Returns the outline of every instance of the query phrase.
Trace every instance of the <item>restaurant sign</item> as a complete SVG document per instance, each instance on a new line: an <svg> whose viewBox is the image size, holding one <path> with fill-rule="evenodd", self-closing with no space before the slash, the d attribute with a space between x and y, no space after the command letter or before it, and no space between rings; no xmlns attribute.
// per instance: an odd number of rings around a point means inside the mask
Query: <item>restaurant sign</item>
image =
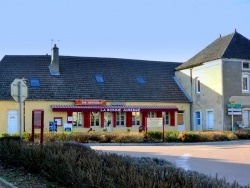
<svg viewBox="0 0 250 188"><path fill-rule="evenodd" d="M79 100L75 100L75 105L81 105L96 106L106 106L106 101L102 100L83 100L77 99Z"/></svg>
<svg viewBox="0 0 250 188"><path fill-rule="evenodd" d="M102 107L101 112L140 112L140 109L138 108L103 108Z"/></svg>

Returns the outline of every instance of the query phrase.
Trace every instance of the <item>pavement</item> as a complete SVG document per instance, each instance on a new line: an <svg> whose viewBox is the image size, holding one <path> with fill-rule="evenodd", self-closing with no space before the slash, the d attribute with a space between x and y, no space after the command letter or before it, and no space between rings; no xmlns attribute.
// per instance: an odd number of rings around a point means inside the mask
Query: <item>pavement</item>
<svg viewBox="0 0 250 188"><path fill-rule="evenodd" d="M233 141L211 142L187 143L163 143L155 144L157 143L141 144L100 144L92 143L88 144L91 148L96 150L100 150L104 152L115 153L121 155L127 155L135 157L147 157L158 158L163 159L170 162L174 164L178 167L188 170L196 171L213 177L224 178L228 181L232 183L236 180L242 186L246 185L250 185L250 177L249 179L250 171L250 140L241 140L239 141Z"/></svg>

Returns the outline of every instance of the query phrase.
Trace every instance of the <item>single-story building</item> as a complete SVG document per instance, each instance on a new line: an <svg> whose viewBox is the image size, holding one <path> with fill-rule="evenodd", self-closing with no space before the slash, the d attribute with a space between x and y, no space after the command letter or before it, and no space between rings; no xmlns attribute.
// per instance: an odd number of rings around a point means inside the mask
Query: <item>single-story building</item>
<svg viewBox="0 0 250 188"><path fill-rule="evenodd" d="M166 130L190 130L190 100L186 94L179 86L174 76L174 70L181 64L176 62L166 62L111 58L64 56L59 55L59 48L55 45L52 50L51 55L8 55L4 56L0 63L0 74L2 79L0 81L0 123L0 132L15 133L20 131L19 122L22 121L22 131L31 132L32 123L39 127L40 123L39 113L43 112L44 131L50 131L51 122L57 122L57 131L65 131L69 128L73 131L88 131L91 129L97 131L101 131L106 128L112 131L125 131L129 129L132 131L138 131L140 126L143 130L148 125L147 121L151 118L162 119L162 124ZM27 97L22 104L22 111L19 111L20 104L13 99L11 88L15 79L19 79L25 82L28 92ZM147 128L154 130L162 130L161 126L153 126Z"/></svg>

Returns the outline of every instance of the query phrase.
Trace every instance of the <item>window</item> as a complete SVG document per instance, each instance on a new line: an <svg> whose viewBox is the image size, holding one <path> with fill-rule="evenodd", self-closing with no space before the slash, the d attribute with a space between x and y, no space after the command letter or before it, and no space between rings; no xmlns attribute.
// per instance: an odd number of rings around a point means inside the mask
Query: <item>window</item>
<svg viewBox="0 0 250 188"><path fill-rule="evenodd" d="M249 70L250 68L250 62L242 62L242 69L246 69Z"/></svg>
<svg viewBox="0 0 250 188"><path fill-rule="evenodd" d="M99 126L100 118L99 112L91 112L91 126Z"/></svg>
<svg viewBox="0 0 250 188"><path fill-rule="evenodd" d="M40 85L40 83L38 79L31 79L30 82L30 86L33 87L39 87Z"/></svg>
<svg viewBox="0 0 250 188"><path fill-rule="evenodd" d="M54 117L54 121L58 122L57 123L57 126L62 126L62 117Z"/></svg>
<svg viewBox="0 0 250 188"><path fill-rule="evenodd" d="M201 125L201 113L199 112L195 112L196 117L195 121L196 119L196 125Z"/></svg>
<svg viewBox="0 0 250 188"><path fill-rule="evenodd" d="M200 79L198 76L195 80L195 90L196 94L200 94L201 89L200 86Z"/></svg>
<svg viewBox="0 0 250 188"><path fill-rule="evenodd" d="M124 126L124 118L125 120L124 113L122 112L117 112L116 117L116 125L120 126Z"/></svg>
<svg viewBox="0 0 250 188"><path fill-rule="evenodd" d="M83 120L83 113L81 112L73 112L73 123L72 121L73 126L82 126Z"/></svg>
<svg viewBox="0 0 250 188"><path fill-rule="evenodd" d="M249 86L249 75L247 74L243 74L242 77L242 91L245 92L249 92L250 91L249 88L250 84Z"/></svg>
<svg viewBox="0 0 250 188"><path fill-rule="evenodd" d="M148 118L155 118L156 116L155 112L148 112Z"/></svg>
<svg viewBox="0 0 250 188"><path fill-rule="evenodd" d="M177 125L184 125L184 111L178 111L177 116Z"/></svg>
<svg viewBox="0 0 250 188"><path fill-rule="evenodd" d="M144 77L136 77L137 82L140 84L144 84L145 82L143 78Z"/></svg>
<svg viewBox="0 0 250 188"><path fill-rule="evenodd" d="M132 112L132 125L140 125L140 112Z"/></svg>
<svg viewBox="0 0 250 188"><path fill-rule="evenodd" d="M170 121L170 119L169 112L165 112L163 117L164 121L164 125L169 125Z"/></svg>
<svg viewBox="0 0 250 188"><path fill-rule="evenodd" d="M104 83L104 79L103 79L102 75L95 75L95 78L98 83Z"/></svg>

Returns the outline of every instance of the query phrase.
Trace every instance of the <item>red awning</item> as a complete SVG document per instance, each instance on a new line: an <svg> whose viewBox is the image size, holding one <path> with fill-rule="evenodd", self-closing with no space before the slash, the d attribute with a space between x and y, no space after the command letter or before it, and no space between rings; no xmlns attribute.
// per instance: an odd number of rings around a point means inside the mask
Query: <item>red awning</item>
<svg viewBox="0 0 250 188"><path fill-rule="evenodd" d="M145 105L125 106L87 106L81 105L83 106L75 105L52 105L52 110L55 111L60 112L58 111L77 112L159 112L159 111L163 112L178 111L178 108L175 106L149 106Z"/></svg>

